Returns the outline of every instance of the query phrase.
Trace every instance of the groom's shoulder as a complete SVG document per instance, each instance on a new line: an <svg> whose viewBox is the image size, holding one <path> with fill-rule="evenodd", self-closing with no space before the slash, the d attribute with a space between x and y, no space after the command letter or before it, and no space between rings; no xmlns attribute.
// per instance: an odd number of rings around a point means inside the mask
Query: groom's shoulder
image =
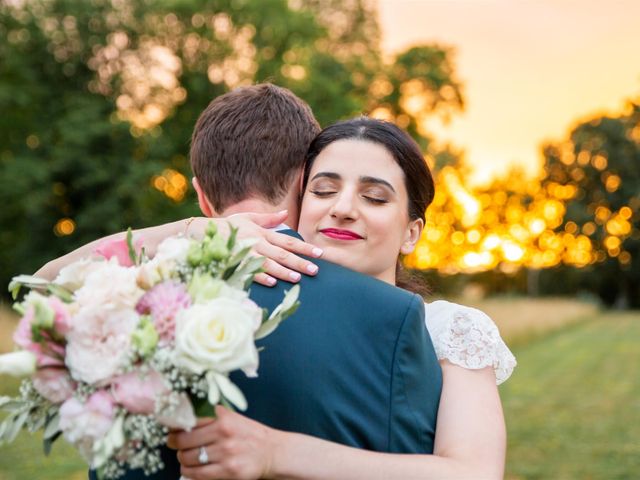
<svg viewBox="0 0 640 480"><path fill-rule="evenodd" d="M347 291L354 295L377 298L382 297L388 301L394 300L401 301L411 301L416 295L405 290L370 276L336 264L326 260L317 259L313 262L318 265L319 269L318 274L314 277L306 279L308 284L320 290L331 290L338 289Z"/></svg>

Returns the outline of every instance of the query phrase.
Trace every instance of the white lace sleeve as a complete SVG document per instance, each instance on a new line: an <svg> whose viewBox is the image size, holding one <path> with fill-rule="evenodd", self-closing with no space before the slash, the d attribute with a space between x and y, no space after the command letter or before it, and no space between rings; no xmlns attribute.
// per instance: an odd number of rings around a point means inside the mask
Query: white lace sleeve
<svg viewBox="0 0 640 480"><path fill-rule="evenodd" d="M426 324L433 343L436 354L439 360L445 359L459 366L470 369L480 369L491 365L495 372L498 385L508 379L517 363L513 355L501 338L497 327L490 317L479 310L445 301L436 301L425 305L426 315Z"/></svg>

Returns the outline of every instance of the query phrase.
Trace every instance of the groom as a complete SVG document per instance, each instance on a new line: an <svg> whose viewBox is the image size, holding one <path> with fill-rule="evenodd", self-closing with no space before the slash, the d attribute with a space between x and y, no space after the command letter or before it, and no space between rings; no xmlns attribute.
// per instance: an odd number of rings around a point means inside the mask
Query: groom
<svg viewBox="0 0 640 480"><path fill-rule="evenodd" d="M238 373L232 379L246 395L249 405L245 415L274 428L303 433L359 448L394 453L432 453L441 387L441 372L424 323L424 305L420 297L380 281L325 261L314 259L320 268L317 276L301 278L300 309L272 334L261 341L260 365L257 378L247 378ZM200 208L206 216L226 216L243 212L275 212L288 208L292 228L297 224L300 181L307 146L320 129L308 105L287 90L270 84L260 84L234 90L213 100L198 119L192 138L191 161ZM251 298L270 311L281 301L287 286L280 282L272 289L255 284L251 287ZM179 467L174 456L166 455L167 469L154 478L179 478ZM140 472L129 472L125 478L144 478Z"/></svg>

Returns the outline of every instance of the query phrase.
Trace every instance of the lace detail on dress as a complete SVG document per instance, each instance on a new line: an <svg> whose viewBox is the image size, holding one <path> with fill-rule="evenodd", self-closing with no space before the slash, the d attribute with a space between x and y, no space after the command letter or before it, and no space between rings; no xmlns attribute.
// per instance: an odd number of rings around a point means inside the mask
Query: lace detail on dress
<svg viewBox="0 0 640 480"><path fill-rule="evenodd" d="M439 360L445 359L457 365L470 369L479 369L492 366L495 372L497 384L503 383L512 373L517 363L513 355L500 336L498 329L492 320L484 313L475 309L443 301L438 301L426 305L426 323L431 336L436 354Z"/></svg>

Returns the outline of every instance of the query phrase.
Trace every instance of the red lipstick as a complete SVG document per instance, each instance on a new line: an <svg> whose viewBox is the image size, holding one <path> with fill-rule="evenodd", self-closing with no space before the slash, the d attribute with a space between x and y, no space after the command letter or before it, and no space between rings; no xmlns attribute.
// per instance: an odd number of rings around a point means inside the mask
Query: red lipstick
<svg viewBox="0 0 640 480"><path fill-rule="evenodd" d="M347 230L332 228L328 228L326 229L321 229L320 232L326 236L330 238L341 240L359 240L364 238L357 233Z"/></svg>

